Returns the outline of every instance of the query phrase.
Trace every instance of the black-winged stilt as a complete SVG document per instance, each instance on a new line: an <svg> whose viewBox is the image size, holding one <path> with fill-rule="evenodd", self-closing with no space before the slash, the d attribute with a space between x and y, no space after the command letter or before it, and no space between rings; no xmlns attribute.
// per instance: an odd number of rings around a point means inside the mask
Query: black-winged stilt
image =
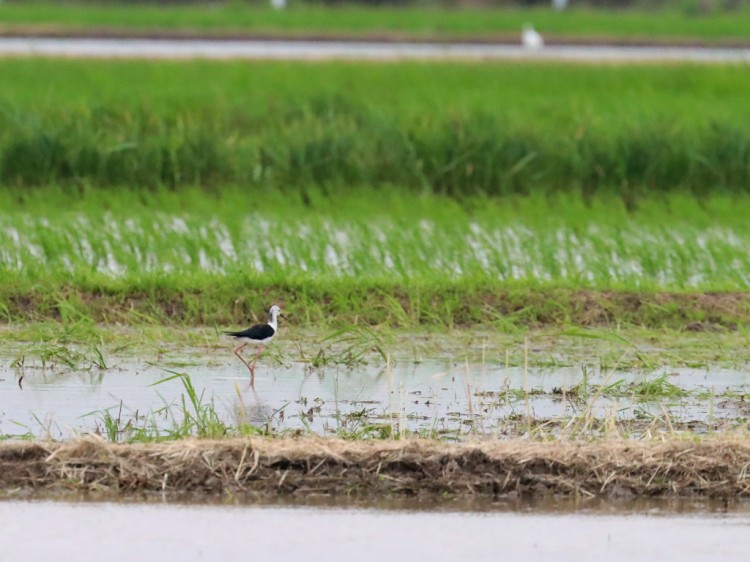
<svg viewBox="0 0 750 562"><path fill-rule="evenodd" d="M233 336L237 341L244 342L234 350L234 354L244 363L251 373L251 385L254 385L254 369L260 354L265 346L276 336L278 329L278 317L286 318L281 313L280 306L274 305L269 309L269 321L265 324L258 324L244 330L235 332L223 332L227 335ZM246 345L256 346L257 350L254 362L250 366L239 353Z"/></svg>

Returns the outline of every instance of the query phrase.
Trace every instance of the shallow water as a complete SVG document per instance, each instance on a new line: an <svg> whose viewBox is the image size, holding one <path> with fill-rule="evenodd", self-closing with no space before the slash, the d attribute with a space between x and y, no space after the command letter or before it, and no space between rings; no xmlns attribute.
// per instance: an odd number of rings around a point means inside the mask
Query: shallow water
<svg viewBox="0 0 750 562"><path fill-rule="evenodd" d="M3 535L0 562L23 560L129 561L176 560L188 561L233 559L330 561L335 560L383 561L397 554L402 559L439 561L448 560L548 560L584 562L650 560L669 561L744 560L750 546L750 515L746 513L709 513L678 515L655 512L614 515L579 513L551 514L508 512L429 512L297 507L228 506L34 502L0 501L0 525Z"/></svg>
<svg viewBox="0 0 750 562"><path fill-rule="evenodd" d="M309 60L342 59L393 60L418 59L531 59L579 61L690 61L708 63L750 62L750 49L738 48L610 46L592 45L588 46L560 45L546 46L542 49L528 49L520 45L415 43L353 41L212 40L32 38L1 38L0 43L0 55L65 56L104 58L121 57L166 58L194 58L227 59L232 58Z"/></svg>
<svg viewBox="0 0 750 562"><path fill-rule="evenodd" d="M225 424L248 423L275 431L300 430L322 434L375 431L399 427L418 432L430 431L457 437L471 432L494 435L510 432L519 419L566 421L589 409L594 417L627 420L669 415L671 422L718 421L749 417L750 407L742 396L750 391L750 372L718 368L692 369L661 369L646 373L620 372L587 374L589 389L585 395L571 396L571 391L584 380L582 367L530 369L493 364L458 364L447 361L401 362L390 367L375 365L353 368L331 367L314 370L299 362L271 365L258 363L255 387L250 387L248 371L229 353L196 359L188 356L166 357L155 363L131 357L111 358L112 369L81 371L36 368L10 369L8 360L0 362L0 435L32 435L63 439L78 432L103 431L105 412L125 426L168 430L183 419L185 409L192 413L192 405L182 406L187 393L180 378L156 384L176 372L188 374L204 405L212 403ZM631 386L666 374L668 383L686 392L686 396L651 398L635 395ZM596 387L620 383L619 390L597 396Z"/></svg>

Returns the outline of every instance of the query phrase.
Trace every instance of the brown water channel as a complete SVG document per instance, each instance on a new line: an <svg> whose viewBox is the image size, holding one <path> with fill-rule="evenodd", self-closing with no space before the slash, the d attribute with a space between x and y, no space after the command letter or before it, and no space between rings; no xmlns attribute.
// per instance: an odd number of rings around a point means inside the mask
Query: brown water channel
<svg viewBox="0 0 750 562"><path fill-rule="evenodd" d="M426 511L307 507L38 502L0 501L0 562L23 560L127 561L278 560L330 561L335 560L382 561L397 555L400 559L437 561L544 560L585 562L649 560L689 562L711 560L745 560L750 546L750 515L747 511L667 513L657 508L618 515L606 512Z"/></svg>
<svg viewBox="0 0 750 562"><path fill-rule="evenodd" d="M412 431L440 433L458 436L469 433L505 434L509 421L523 419L564 421L588 411L596 418L647 420L654 416L668 416L671 421L707 423L746 419L750 409L743 396L750 391L750 372L720 368L662 368L647 372L600 372L577 367L530 369L493 364L457 364L446 361L400 362L392 366L331 367L314 370L304 363L259 364L254 388L249 385L249 373L237 360L223 356L200 361L185 357L153 363L131 357L113 358L111 369L78 371L55 368L10 368L10 360L0 360L0 435L31 435L58 439L103 428L105 412L119 421L120 426L151 427L167 430L194 408L182 405L187 391L179 378L155 385L176 372L188 374L203 404L212 404L222 420L231 425L249 423L275 431L298 430L329 434L343 430L357 432L369 427L402 427ZM652 396L637 390L650 382L659 381L677 394Z"/></svg>

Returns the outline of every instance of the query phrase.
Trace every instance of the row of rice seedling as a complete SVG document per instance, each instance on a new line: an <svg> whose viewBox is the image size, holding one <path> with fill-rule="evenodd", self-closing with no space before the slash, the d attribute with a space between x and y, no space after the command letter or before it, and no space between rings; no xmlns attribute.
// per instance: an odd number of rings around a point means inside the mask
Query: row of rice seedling
<svg viewBox="0 0 750 562"><path fill-rule="evenodd" d="M199 197L179 210L179 198L156 209L138 202L136 196L121 195L115 211L95 204L62 212L55 206L36 204L0 216L0 270L6 278L42 281L56 275L79 280L102 278L116 279L191 278L349 279L357 283L387 279L395 282L432 281L455 282L463 279L608 288L615 287L677 289L725 288L742 289L750 288L750 226L726 202L703 208L687 199L664 203L650 202L629 218L618 204L599 204L590 208L537 198L520 204L486 203L482 211L469 212L454 204L436 212L429 209L447 203L439 199L411 208L412 197L402 198L403 207L386 213L373 212L381 195L363 197L372 201L371 210L333 213L291 205L254 210L237 191L223 203L213 204L208 196ZM727 218L723 223L711 215L719 210Z"/></svg>
<svg viewBox="0 0 750 562"><path fill-rule="evenodd" d="M750 181L750 132L743 101L735 95L750 78L735 68L708 69L703 67L598 69L582 67L557 68L532 64L510 69L503 65L382 65L373 70L349 65L265 65L141 63L137 64L63 63L72 75L44 74L44 83L30 72L48 70L44 62L3 62L11 78L0 118L0 184L13 190L54 184L85 188L181 189L192 185L218 191L227 185L242 185L252 190L275 188L304 194L308 187L395 185L415 193L427 191L459 198L481 194L493 196L542 192L615 193L631 204L646 194L679 190L701 195L717 191L747 192ZM81 82L102 81L101 98L95 98L70 80L81 70L102 72L77 77ZM193 80L201 84L178 91ZM151 78L164 70L168 77ZM145 85L129 87L140 79ZM348 87L361 78L364 84Z"/></svg>
<svg viewBox="0 0 750 562"><path fill-rule="evenodd" d="M644 39L661 36L710 40L745 39L749 11L739 3L716 0L702 3L663 0L647 9L639 2L617 3L618 11L575 5L562 12L543 7L530 9L527 2L483 2L477 3L472 10L449 9L450 2L433 2L431 6L409 0L374 6L337 3L335 10L318 2L296 1L283 11L274 10L264 2L204 2L145 4L134 10L125 2L100 1L66 2L6 0L0 7L0 17L6 26L20 31L40 25L58 30L70 29L80 33L88 26L99 29L103 26L114 30L155 31L176 30L220 34L254 33L293 34L343 34L370 37L414 35L418 37L486 37L516 35L524 23L532 21L547 34L578 37L585 36Z"/></svg>

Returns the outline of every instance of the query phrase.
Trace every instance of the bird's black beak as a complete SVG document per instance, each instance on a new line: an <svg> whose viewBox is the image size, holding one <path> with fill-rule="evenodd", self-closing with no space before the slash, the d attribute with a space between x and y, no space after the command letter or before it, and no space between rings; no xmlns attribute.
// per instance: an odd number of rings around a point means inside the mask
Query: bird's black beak
<svg viewBox="0 0 750 562"><path fill-rule="evenodd" d="M289 321L288 320L288 319L285 315L280 313L279 316L285 320Z"/></svg>

